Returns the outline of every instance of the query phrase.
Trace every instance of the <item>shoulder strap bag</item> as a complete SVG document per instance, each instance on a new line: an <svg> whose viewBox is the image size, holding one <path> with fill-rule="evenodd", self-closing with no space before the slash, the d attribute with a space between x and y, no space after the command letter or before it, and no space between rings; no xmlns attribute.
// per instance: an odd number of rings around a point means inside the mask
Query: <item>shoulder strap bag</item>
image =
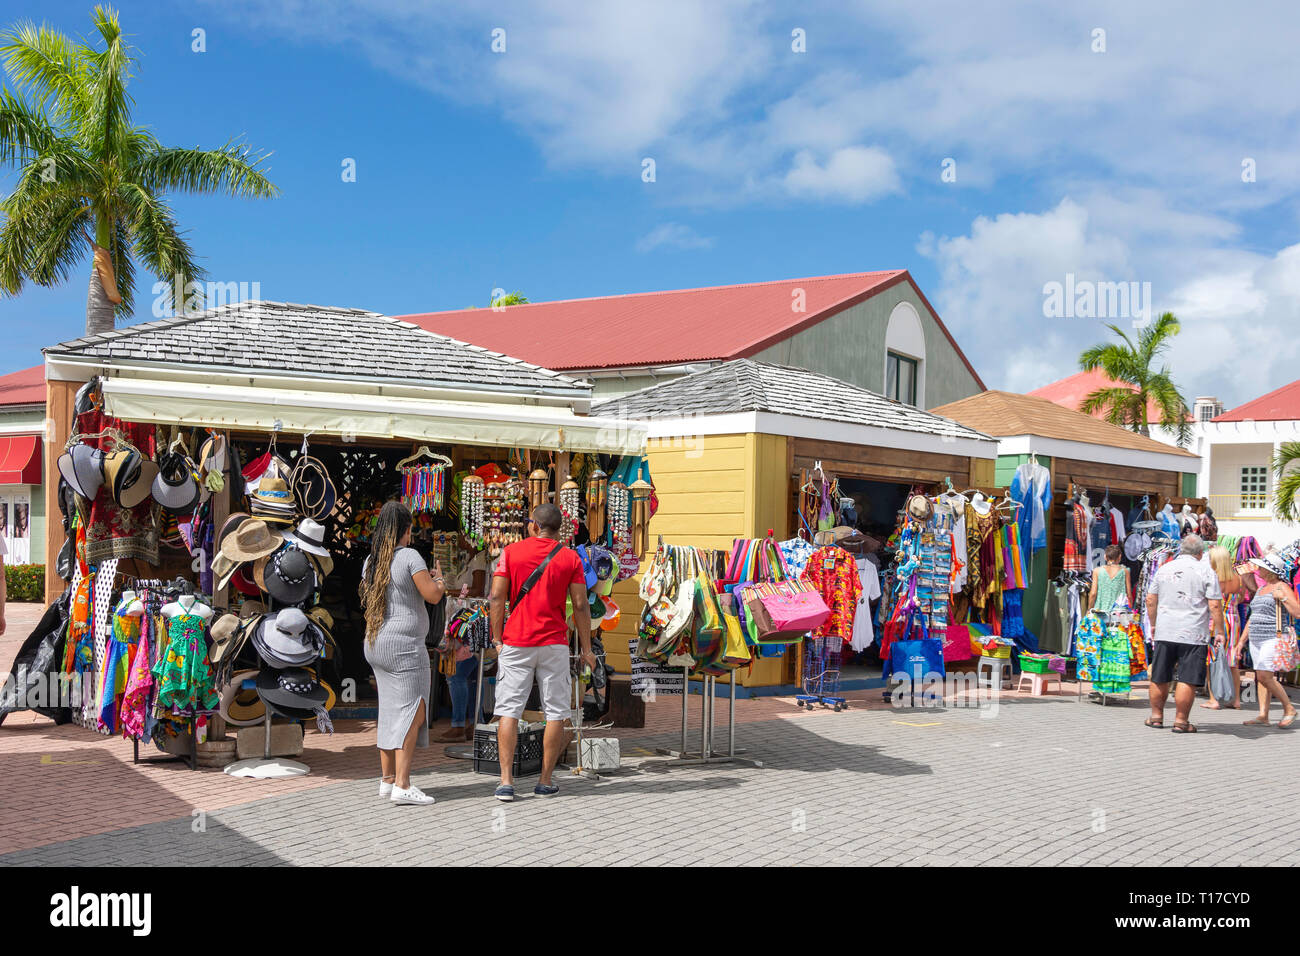
<svg viewBox="0 0 1300 956"><path fill-rule="evenodd" d="M532 572L522 585L519 591L511 600L507 610L506 619L517 609L523 600L536 584L547 567L556 556L565 546L563 542L557 542L554 548Z"/></svg>

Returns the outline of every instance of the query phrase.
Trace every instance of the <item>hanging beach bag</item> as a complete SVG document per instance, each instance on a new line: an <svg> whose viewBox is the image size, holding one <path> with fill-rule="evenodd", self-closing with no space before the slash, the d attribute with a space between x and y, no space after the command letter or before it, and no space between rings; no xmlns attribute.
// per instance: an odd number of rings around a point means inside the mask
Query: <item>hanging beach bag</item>
<svg viewBox="0 0 1300 956"><path fill-rule="evenodd" d="M691 652L699 669L716 669L726 650L726 627L713 583L704 570L697 553L693 548L688 551L694 588L693 613L691 628Z"/></svg>
<svg viewBox="0 0 1300 956"><path fill-rule="evenodd" d="M749 664L752 658L745 637L739 615L736 611L736 600L734 594L725 592L718 595L719 603L726 632L725 647L721 663L728 668L732 669Z"/></svg>
<svg viewBox="0 0 1300 956"><path fill-rule="evenodd" d="M811 631L822 625L829 617L831 612L821 595L812 589L795 591L796 584L785 584L776 593L760 598L774 628L781 631Z"/></svg>
<svg viewBox="0 0 1300 956"><path fill-rule="evenodd" d="M1294 626L1281 601L1275 599L1276 637L1274 643L1274 671L1279 672L1295 671L1300 665L1300 648L1297 644L1297 638Z"/></svg>
<svg viewBox="0 0 1300 956"><path fill-rule="evenodd" d="M973 656L968 625L962 624L950 624L944 629L943 648L943 661L947 663L969 660Z"/></svg>

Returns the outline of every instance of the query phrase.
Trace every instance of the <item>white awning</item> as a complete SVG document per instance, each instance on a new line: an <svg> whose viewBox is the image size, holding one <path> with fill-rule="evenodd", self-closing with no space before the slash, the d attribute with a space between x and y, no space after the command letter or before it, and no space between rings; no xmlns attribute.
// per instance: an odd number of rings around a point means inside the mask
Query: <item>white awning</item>
<svg viewBox="0 0 1300 956"><path fill-rule="evenodd" d="M645 424L577 415L568 408L481 402L442 402L384 395L296 390L109 377L103 381L103 395L107 413L128 421L240 429L377 438L407 438L419 441L614 454L642 454L645 448Z"/></svg>

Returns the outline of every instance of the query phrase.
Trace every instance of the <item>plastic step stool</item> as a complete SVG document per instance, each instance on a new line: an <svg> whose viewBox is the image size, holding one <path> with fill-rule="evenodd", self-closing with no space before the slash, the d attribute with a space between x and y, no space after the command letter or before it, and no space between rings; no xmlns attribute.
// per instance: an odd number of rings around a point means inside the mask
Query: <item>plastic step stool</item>
<svg viewBox="0 0 1300 956"><path fill-rule="evenodd" d="M1007 658L996 658L980 655L977 669L979 686L993 688L995 679L998 680L1000 689L1005 689L1010 682L1011 668L1011 660Z"/></svg>
<svg viewBox="0 0 1300 956"><path fill-rule="evenodd" d="M1061 685L1060 676L1056 671L1040 674L1022 671L1016 688L1017 692L1021 690L1026 680L1030 680L1030 696L1044 696L1047 692L1047 688L1051 682L1056 682L1059 691Z"/></svg>

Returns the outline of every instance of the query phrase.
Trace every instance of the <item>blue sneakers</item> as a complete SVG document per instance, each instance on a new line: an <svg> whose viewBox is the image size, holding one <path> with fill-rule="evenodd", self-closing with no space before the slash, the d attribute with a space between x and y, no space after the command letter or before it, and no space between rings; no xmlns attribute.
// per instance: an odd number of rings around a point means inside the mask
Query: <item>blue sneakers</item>
<svg viewBox="0 0 1300 956"><path fill-rule="evenodd" d="M515 794L514 787L509 785L499 785L494 792L495 797L500 801L507 802L513 802Z"/></svg>
<svg viewBox="0 0 1300 956"><path fill-rule="evenodd" d="M535 796L547 797L556 795L560 789L555 785L544 785L539 783L533 790Z"/></svg>

